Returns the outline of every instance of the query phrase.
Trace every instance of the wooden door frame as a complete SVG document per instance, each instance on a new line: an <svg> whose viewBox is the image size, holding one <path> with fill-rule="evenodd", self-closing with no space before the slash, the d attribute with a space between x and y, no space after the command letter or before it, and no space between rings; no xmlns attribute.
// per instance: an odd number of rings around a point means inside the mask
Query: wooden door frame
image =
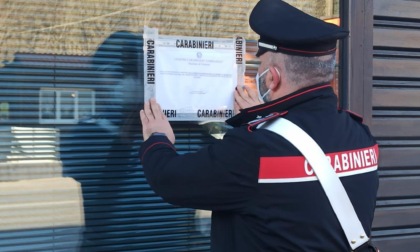
<svg viewBox="0 0 420 252"><path fill-rule="evenodd" d="M340 94L341 107L342 107L362 116L366 125L371 126L372 116L372 91L373 81L372 77L373 71L373 0L341 0L340 14L343 27L350 31L349 37L342 42L340 55L343 60L342 65L340 83L341 83Z"/></svg>

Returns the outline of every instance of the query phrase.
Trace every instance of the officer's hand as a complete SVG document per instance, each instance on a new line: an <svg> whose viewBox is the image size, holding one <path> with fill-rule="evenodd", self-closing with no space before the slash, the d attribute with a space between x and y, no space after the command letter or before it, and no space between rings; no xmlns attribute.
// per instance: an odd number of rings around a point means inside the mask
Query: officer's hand
<svg viewBox="0 0 420 252"><path fill-rule="evenodd" d="M153 97L152 99L144 103L144 110L140 110L140 117L143 128L143 138L145 142L154 132L160 133L164 133L173 144L175 143L175 138L172 127L171 127L167 118L163 112L160 106Z"/></svg>
<svg viewBox="0 0 420 252"><path fill-rule="evenodd" d="M241 108L242 109L243 109L251 107L262 104L258 96L257 90L253 89L246 85L238 85L234 93L234 101L235 99L234 106L235 114L239 113Z"/></svg>

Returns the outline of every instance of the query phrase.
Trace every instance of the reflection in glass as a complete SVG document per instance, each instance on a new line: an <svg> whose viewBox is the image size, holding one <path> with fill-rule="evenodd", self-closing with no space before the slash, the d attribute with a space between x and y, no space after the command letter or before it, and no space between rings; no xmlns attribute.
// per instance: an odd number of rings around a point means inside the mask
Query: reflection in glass
<svg viewBox="0 0 420 252"><path fill-rule="evenodd" d="M60 119L76 119L75 116L75 111L76 97L76 93L74 92L62 91L64 92L60 92Z"/></svg>
<svg viewBox="0 0 420 252"><path fill-rule="evenodd" d="M95 97L93 92L91 91L79 91L77 92L78 96L78 119L82 121L90 118L94 116L94 111L95 111L94 107Z"/></svg>
<svg viewBox="0 0 420 252"><path fill-rule="evenodd" d="M55 91L45 90L41 92L40 102L41 110L41 119L56 119L56 100Z"/></svg>

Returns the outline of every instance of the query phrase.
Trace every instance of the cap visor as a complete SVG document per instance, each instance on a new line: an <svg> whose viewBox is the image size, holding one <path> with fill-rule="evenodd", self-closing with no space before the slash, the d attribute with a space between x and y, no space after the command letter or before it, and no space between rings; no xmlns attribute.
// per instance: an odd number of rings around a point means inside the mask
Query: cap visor
<svg viewBox="0 0 420 252"><path fill-rule="evenodd" d="M268 51L269 51L269 50L265 48L259 47L259 48L256 54L257 57L261 57L260 56Z"/></svg>

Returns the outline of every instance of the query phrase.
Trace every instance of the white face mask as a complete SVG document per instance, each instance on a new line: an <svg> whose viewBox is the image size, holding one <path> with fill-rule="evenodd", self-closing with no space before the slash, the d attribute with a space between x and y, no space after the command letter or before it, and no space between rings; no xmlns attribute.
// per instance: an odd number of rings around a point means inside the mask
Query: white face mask
<svg viewBox="0 0 420 252"><path fill-rule="evenodd" d="M268 102L267 96L271 90L267 88L265 78L266 80L265 75L268 73L269 69L267 69L261 73L261 75L260 76L258 72L256 75L256 82L258 93L259 98L261 102Z"/></svg>

